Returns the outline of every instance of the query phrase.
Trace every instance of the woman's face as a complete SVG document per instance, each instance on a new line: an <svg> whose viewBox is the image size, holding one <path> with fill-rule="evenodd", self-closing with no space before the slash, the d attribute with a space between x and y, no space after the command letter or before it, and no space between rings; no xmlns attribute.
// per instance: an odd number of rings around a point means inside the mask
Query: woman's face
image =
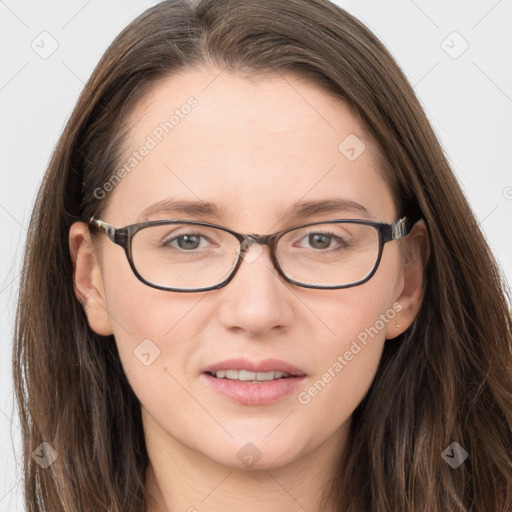
<svg viewBox="0 0 512 512"><path fill-rule="evenodd" d="M141 403L147 439L158 439L160 449L184 449L223 465L234 467L277 467L312 453L321 446L340 447L347 432L352 413L366 393L375 375L386 338L393 338L405 330L414 318L412 294L397 241L386 244L377 273L365 284L347 289L327 290L300 288L286 282L273 268L268 247L253 245L232 281L222 289L192 293L169 292L151 288L135 278L122 248L101 235L95 247L96 258L85 264L87 251L78 251L76 276L91 326L98 334L114 334L126 376ZM377 148L367 140L359 122L343 102L289 74L252 82L216 69L187 71L163 81L136 107L129 120L131 128L120 167L130 169L112 190L101 191L110 199L100 218L116 228L146 220L179 219L212 222L242 233L268 234L296 225L324 220L361 218L391 223L400 216L390 189L379 173ZM221 393L204 370L234 357L257 363L271 358L299 369L304 376L295 380L288 393L260 403L244 396L243 386L257 386L262 384L240 383L232 386L242 390L240 400ZM289 213L296 202L342 199L363 205L368 214L353 208L324 211L297 217ZM218 210L217 215L153 208L149 216L141 215L148 207L165 200L212 203ZM89 235L77 224L71 229L71 246Z"/></svg>

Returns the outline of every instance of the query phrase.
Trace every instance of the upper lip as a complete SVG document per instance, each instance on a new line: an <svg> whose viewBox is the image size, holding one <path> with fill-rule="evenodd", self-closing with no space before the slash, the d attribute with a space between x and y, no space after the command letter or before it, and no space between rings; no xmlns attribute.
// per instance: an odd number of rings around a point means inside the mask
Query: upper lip
<svg viewBox="0 0 512 512"><path fill-rule="evenodd" d="M242 358L233 358L212 364L203 369L203 373L214 373L219 370L245 370L255 372L281 371L294 376L301 376L306 375L302 370L286 362L276 359L267 359L259 361L253 361Z"/></svg>

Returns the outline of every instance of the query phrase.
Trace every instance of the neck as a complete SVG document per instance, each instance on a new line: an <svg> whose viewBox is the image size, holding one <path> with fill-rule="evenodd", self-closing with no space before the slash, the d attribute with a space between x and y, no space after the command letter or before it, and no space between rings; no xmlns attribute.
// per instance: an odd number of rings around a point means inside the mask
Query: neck
<svg viewBox="0 0 512 512"><path fill-rule="evenodd" d="M332 479L348 433L348 423L339 429L321 445L312 447L311 451L281 466L258 469L243 469L223 465L180 443L154 424L146 432L146 445L150 461L146 471L146 488L151 498L145 512L171 512L180 511L193 512L234 510L275 512L285 510L289 512L330 512L338 509L332 504L321 503L321 498ZM153 420L146 417L146 423Z"/></svg>

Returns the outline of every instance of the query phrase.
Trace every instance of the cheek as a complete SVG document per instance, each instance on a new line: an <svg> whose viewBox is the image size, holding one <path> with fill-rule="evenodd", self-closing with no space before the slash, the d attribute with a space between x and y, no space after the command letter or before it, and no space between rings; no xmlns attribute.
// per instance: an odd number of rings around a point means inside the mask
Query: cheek
<svg viewBox="0 0 512 512"><path fill-rule="evenodd" d="M347 420L364 397L374 379L381 357L385 342L385 334L387 325L395 320L397 305L394 301L396 284L399 278L398 255L389 254L389 258L383 261L377 272L371 280L360 286L326 294L319 295L309 303L321 322L327 329L322 328L322 332L328 334L316 338L313 367L319 369L298 396L298 403L309 410L310 414L305 418L324 417L326 422L320 422L324 430L332 430L343 421Z"/></svg>
<svg viewBox="0 0 512 512"><path fill-rule="evenodd" d="M128 293L122 294L115 302L113 314L119 320L114 329L114 336L123 368L131 388L142 405L156 415L163 414L161 419L164 425L169 421L168 415L177 411L191 411L194 406L185 390L189 388L189 383L184 380L187 363L196 347L197 334L201 329L200 319L197 315L200 308L193 308L201 298L191 295L186 298L181 296L173 300L162 291L152 290L148 287L149 292L140 290L133 300Z"/></svg>
<svg viewBox="0 0 512 512"><path fill-rule="evenodd" d="M340 300L337 308L323 309L324 313L323 319L330 329L330 335L316 340L315 361L314 367L318 370L303 393L297 400L305 406L321 410L329 410L335 419L347 419L366 393L373 379L378 367L385 341L385 331L387 323L391 321L396 311L388 307L388 302L375 294L364 294L359 291L346 295Z"/></svg>
<svg viewBox="0 0 512 512"><path fill-rule="evenodd" d="M338 431L347 431L351 416L366 394L372 383L378 367L385 341L383 331L372 331L370 335L365 329L360 328L371 317L366 310L363 321L359 315L351 317L345 314L341 315L337 327L342 334L334 342L326 343L318 340L319 350L314 352L321 355L315 363L316 373L311 375L306 384L297 394L295 409L301 419L301 428L306 432L312 432L312 438L309 442L312 446L321 440L329 438Z"/></svg>
<svg viewBox="0 0 512 512"><path fill-rule="evenodd" d="M152 288L139 281L128 266L118 261L111 269L105 269L104 283L109 315L120 358L125 372L136 394L149 390L157 394L160 389L166 366L183 367L182 361L186 361L188 355L194 348L194 341L201 330L204 314L199 316L199 304L204 294L189 294L168 292Z"/></svg>
<svg viewBox="0 0 512 512"><path fill-rule="evenodd" d="M184 324L192 325L188 316L193 310L204 294L189 294L159 290L148 286L139 280L134 274L122 249L116 246L109 247L104 259L103 279L108 311L115 337L120 343L120 349L133 351L143 340L149 339L162 349L175 330L180 328Z"/></svg>

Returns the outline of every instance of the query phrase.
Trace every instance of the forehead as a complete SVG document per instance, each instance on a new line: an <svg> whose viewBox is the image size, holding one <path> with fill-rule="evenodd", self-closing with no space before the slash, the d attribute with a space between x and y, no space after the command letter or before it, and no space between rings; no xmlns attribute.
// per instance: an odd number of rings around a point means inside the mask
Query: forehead
<svg viewBox="0 0 512 512"><path fill-rule="evenodd" d="M277 216L285 215L287 207L302 200L320 200L324 198L341 198L359 202L381 219L395 217L393 198L379 168L379 154L349 107L340 99L296 75L284 74L249 80L219 69L198 69L184 71L160 81L139 103L127 119L131 129L124 145L125 151L118 168L124 168L123 178L111 193L108 209L111 221L128 223L135 222L143 210L152 204L169 198L214 203L225 217L221 220L234 228L237 222L244 223L245 229L272 224Z"/></svg>

